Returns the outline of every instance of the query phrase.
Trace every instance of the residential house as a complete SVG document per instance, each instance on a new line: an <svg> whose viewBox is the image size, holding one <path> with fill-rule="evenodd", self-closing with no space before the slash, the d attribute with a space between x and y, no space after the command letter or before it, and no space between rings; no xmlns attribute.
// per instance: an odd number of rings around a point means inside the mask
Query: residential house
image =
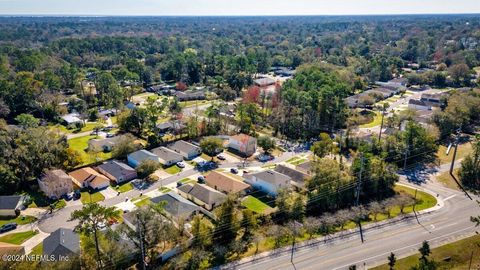
<svg viewBox="0 0 480 270"><path fill-rule="evenodd" d="M136 170L124 163L116 160L112 160L114 161L109 161L97 167L97 170L101 173L106 176L112 181L116 182L118 184L135 179L137 176Z"/></svg>
<svg viewBox="0 0 480 270"><path fill-rule="evenodd" d="M0 242L0 256L5 255L23 255L25 254L25 250L23 246L19 245L2 242Z"/></svg>
<svg viewBox="0 0 480 270"><path fill-rule="evenodd" d="M244 134L240 134L232 136L231 136L228 143L228 148L232 149L240 154L245 156L249 156L253 155L256 151L257 145L257 139L251 136Z"/></svg>
<svg viewBox="0 0 480 270"><path fill-rule="evenodd" d="M206 99L206 95L205 91L187 91L183 92L181 91L177 91L176 90L175 95L180 102L184 101L195 100L204 100Z"/></svg>
<svg viewBox="0 0 480 270"><path fill-rule="evenodd" d="M66 126L72 126L77 124L81 124L84 122L79 118L79 114L77 113L72 113L61 116L61 117Z"/></svg>
<svg viewBox="0 0 480 270"><path fill-rule="evenodd" d="M78 187L83 188L89 188L93 189L98 190L108 187L111 181L105 176L99 173L90 167L86 167L70 172L69 175L71 176L72 180Z"/></svg>
<svg viewBox="0 0 480 270"><path fill-rule="evenodd" d="M165 166L167 166L165 167L171 166L179 162L183 161L183 156L180 154L176 152L165 147L158 147L153 149L150 151L159 158L159 162Z"/></svg>
<svg viewBox="0 0 480 270"><path fill-rule="evenodd" d="M88 150L94 152L110 152L122 137L123 136L116 136L114 137L108 138L90 139L88 142Z"/></svg>
<svg viewBox="0 0 480 270"><path fill-rule="evenodd" d="M205 178L206 184L211 187L215 189L228 194L233 193L244 193L246 189L250 188L250 185L242 181L240 177L229 173L217 171L211 171Z"/></svg>
<svg viewBox="0 0 480 270"><path fill-rule="evenodd" d="M57 262L61 258L65 258L67 257L71 259L75 256L78 256L80 251L80 241L79 237L73 230L65 228L59 228L43 240L43 255L50 257L50 256L54 257Z"/></svg>
<svg viewBox="0 0 480 270"><path fill-rule="evenodd" d="M0 217L14 217L18 215L19 215L20 211L23 207L23 204L25 200L25 197L20 195L12 195L8 196L0 196Z"/></svg>
<svg viewBox="0 0 480 270"><path fill-rule="evenodd" d="M177 188L180 195L192 201L208 210L211 210L225 201L227 196L224 194L208 186L204 185L197 184L193 185L187 184L181 186Z"/></svg>
<svg viewBox="0 0 480 270"><path fill-rule="evenodd" d="M302 190L305 186L305 180L309 178L308 174L302 171L290 167L286 165L280 164L279 164L273 169L277 172L290 177L291 179L291 184L296 187Z"/></svg>
<svg viewBox="0 0 480 270"><path fill-rule="evenodd" d="M202 154L201 148L188 142L181 140L179 140L168 146L168 148L183 156L186 160L190 160Z"/></svg>
<svg viewBox="0 0 480 270"><path fill-rule="evenodd" d="M418 110L431 110L432 108L431 106L427 104L427 102L420 100L410 99L408 103L408 107L409 109Z"/></svg>
<svg viewBox="0 0 480 270"><path fill-rule="evenodd" d="M420 100L424 102L432 107L439 107L442 105L443 99L446 95L446 93L436 93L434 94L422 94L422 95Z"/></svg>
<svg viewBox="0 0 480 270"><path fill-rule="evenodd" d="M306 161L306 162L298 164L295 168L298 170L303 172L309 175L313 174L312 173L312 161Z"/></svg>
<svg viewBox="0 0 480 270"><path fill-rule="evenodd" d="M91 81L89 81L83 80L85 81L81 81L80 85L82 93L82 94L84 97L89 96L93 96L97 95L97 91L95 83Z"/></svg>
<svg viewBox="0 0 480 270"><path fill-rule="evenodd" d="M173 192L169 192L160 196L149 199L154 203L160 203L162 202L166 204L164 207L165 212L171 217L177 221L180 220L187 220L195 214L199 212L199 207L181 196Z"/></svg>
<svg viewBox="0 0 480 270"><path fill-rule="evenodd" d="M275 84L275 80L272 79L268 77L263 77L265 78L259 78L255 80L254 81L254 85L261 87L267 87Z"/></svg>
<svg viewBox="0 0 480 270"><path fill-rule="evenodd" d="M431 110L418 110L420 111L416 111L416 115L415 115L414 119L417 123L424 124L426 125L431 124L433 115L435 113Z"/></svg>
<svg viewBox="0 0 480 270"><path fill-rule="evenodd" d="M181 122L179 121L169 121L167 122L166 122L158 124L157 125L156 127L159 133L163 134L168 132L175 133L175 134L179 133L187 127Z"/></svg>
<svg viewBox="0 0 480 270"><path fill-rule="evenodd" d="M275 171L270 170L249 174L244 174L245 181L253 187L266 193L273 196L277 195L280 189L287 189L292 186L291 181L291 177Z"/></svg>
<svg viewBox="0 0 480 270"><path fill-rule="evenodd" d="M72 178L66 173L63 170L57 169L53 170L50 170L44 173L42 177L37 180L38 181L39 189L48 197L53 199L57 199L64 195L69 193L73 191Z"/></svg>
<svg viewBox="0 0 480 270"><path fill-rule="evenodd" d="M139 150L137 151L132 153L127 156L127 160L128 164L129 165L134 168L136 168L141 163L146 160L151 160L160 163L159 157L156 155L146 150Z"/></svg>

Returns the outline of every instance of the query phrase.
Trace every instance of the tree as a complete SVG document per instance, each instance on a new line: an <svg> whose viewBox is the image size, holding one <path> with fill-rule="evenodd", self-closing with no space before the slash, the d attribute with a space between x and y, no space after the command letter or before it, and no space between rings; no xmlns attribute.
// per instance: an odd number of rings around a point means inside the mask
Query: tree
<svg viewBox="0 0 480 270"><path fill-rule="evenodd" d="M476 190L480 190L480 138L478 135L473 143L472 141L473 152L466 157L464 159L461 163L461 167L459 173L460 179L463 185L469 188Z"/></svg>
<svg viewBox="0 0 480 270"><path fill-rule="evenodd" d="M428 257L431 253L430 247L428 241L424 241L423 240L422 245L419 249L421 256L420 260L427 261L428 259Z"/></svg>
<svg viewBox="0 0 480 270"><path fill-rule="evenodd" d="M136 169L137 173L140 178L145 178L149 176L155 172L156 170L160 168L160 163L156 161L147 159L141 162Z"/></svg>
<svg viewBox="0 0 480 270"><path fill-rule="evenodd" d="M96 86L99 92L99 100L101 104L110 108L118 108L123 102L123 93L122 89L118 84L114 77L113 77L111 73L107 72L102 72L98 77L96 82Z"/></svg>
<svg viewBox="0 0 480 270"><path fill-rule="evenodd" d="M466 64L458 64L451 66L448 70L448 72L449 74L457 85L461 85L461 84L466 82L469 79L470 69Z"/></svg>
<svg viewBox="0 0 480 270"><path fill-rule="evenodd" d="M101 264L101 256L99 243L98 239L97 232L102 226L110 226L109 221L120 218L119 210L114 207L106 207L102 206L97 203L90 203L83 206L82 210L76 210L72 212L69 221L78 221L78 223L75 227L75 230L84 234L89 235L93 233L94 237L97 256L97 262Z"/></svg>
<svg viewBox="0 0 480 270"><path fill-rule="evenodd" d="M213 234L214 243L227 246L236 238L239 227L236 206L236 199L232 196L228 196L226 200L218 209L218 217L215 223L215 226Z"/></svg>
<svg viewBox="0 0 480 270"><path fill-rule="evenodd" d="M15 120L18 124L20 126L25 129L30 128L34 128L39 126L40 120L32 115L23 113L23 114L18 115L15 119Z"/></svg>
<svg viewBox="0 0 480 270"><path fill-rule="evenodd" d="M112 157L117 158L125 158L127 155L140 149L141 145L137 143L136 144L136 139L133 135L129 134L128 134L121 136L116 143L112 150Z"/></svg>
<svg viewBox="0 0 480 270"><path fill-rule="evenodd" d="M327 133L321 133L319 137L321 137L319 141L315 142L311 148L311 150L317 157L322 158L326 156L328 154L332 153L336 151L336 148L333 141Z"/></svg>
<svg viewBox="0 0 480 270"><path fill-rule="evenodd" d="M394 267L396 262L396 258L394 253L392 251L388 257L388 265L390 270L394 270Z"/></svg>
<svg viewBox="0 0 480 270"><path fill-rule="evenodd" d="M269 153L270 151L271 150L275 148L276 144L274 139L266 136L260 136L257 140L257 142L258 146L262 147L265 153Z"/></svg>
<svg viewBox="0 0 480 270"><path fill-rule="evenodd" d="M223 148L223 142L220 138L212 137L208 137L201 140L200 145L201 148L204 153L210 156L212 161L216 153L220 152Z"/></svg>

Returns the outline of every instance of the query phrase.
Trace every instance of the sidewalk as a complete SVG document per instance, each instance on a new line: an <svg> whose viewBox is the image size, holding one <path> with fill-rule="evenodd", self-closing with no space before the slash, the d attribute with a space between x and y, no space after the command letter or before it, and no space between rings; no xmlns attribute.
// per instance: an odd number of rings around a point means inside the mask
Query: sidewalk
<svg viewBox="0 0 480 270"><path fill-rule="evenodd" d="M39 233L26 241L21 245L25 248L25 254L29 254L34 247L43 242L44 239L50 235L51 234L45 233L39 230Z"/></svg>

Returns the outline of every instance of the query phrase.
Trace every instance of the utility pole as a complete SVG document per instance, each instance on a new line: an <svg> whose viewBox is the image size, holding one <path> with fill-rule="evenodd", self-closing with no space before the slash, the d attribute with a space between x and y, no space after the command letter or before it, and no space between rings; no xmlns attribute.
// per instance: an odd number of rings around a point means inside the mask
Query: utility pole
<svg viewBox="0 0 480 270"><path fill-rule="evenodd" d="M303 225L295 220L293 223L294 223L294 233L293 231L294 235L292 236L294 236L292 244L291 253L291 262L293 265L293 261L295 246L296 242L297 226L303 226Z"/></svg>
<svg viewBox="0 0 480 270"><path fill-rule="evenodd" d="M137 228L139 233L140 245L141 255L141 259L142 269L144 270L146 269L145 262L145 256L143 240L142 230L140 225L140 221L138 213L137 212L136 218L137 216Z"/></svg>
<svg viewBox="0 0 480 270"><path fill-rule="evenodd" d="M356 201L355 205L358 206L359 206L359 200L361 187L362 177L364 165L364 160L363 153L360 153L361 165L360 169L360 173L358 177L356 192ZM364 242L363 233L361 225L361 221L359 219L358 223L360 232L360 235L362 243Z"/></svg>
<svg viewBox="0 0 480 270"><path fill-rule="evenodd" d="M464 188L456 178L453 172L454 170L456 156L458 147L458 143L459 139L460 128L458 128L455 137L455 146L451 164L449 173L450 173L451 176L460 188L470 200L474 200L473 199Z"/></svg>
<svg viewBox="0 0 480 270"><path fill-rule="evenodd" d="M403 169L405 172L406 168L408 155L409 149L408 145L407 147L404 154L404 164Z"/></svg>

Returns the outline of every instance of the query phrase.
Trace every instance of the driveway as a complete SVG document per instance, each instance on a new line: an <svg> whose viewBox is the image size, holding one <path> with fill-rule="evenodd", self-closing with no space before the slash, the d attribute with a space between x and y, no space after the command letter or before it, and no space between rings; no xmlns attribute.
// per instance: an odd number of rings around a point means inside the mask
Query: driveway
<svg viewBox="0 0 480 270"><path fill-rule="evenodd" d="M105 189L101 190L100 193L107 199L112 198L117 196L118 192L114 190L111 186L110 186Z"/></svg>

